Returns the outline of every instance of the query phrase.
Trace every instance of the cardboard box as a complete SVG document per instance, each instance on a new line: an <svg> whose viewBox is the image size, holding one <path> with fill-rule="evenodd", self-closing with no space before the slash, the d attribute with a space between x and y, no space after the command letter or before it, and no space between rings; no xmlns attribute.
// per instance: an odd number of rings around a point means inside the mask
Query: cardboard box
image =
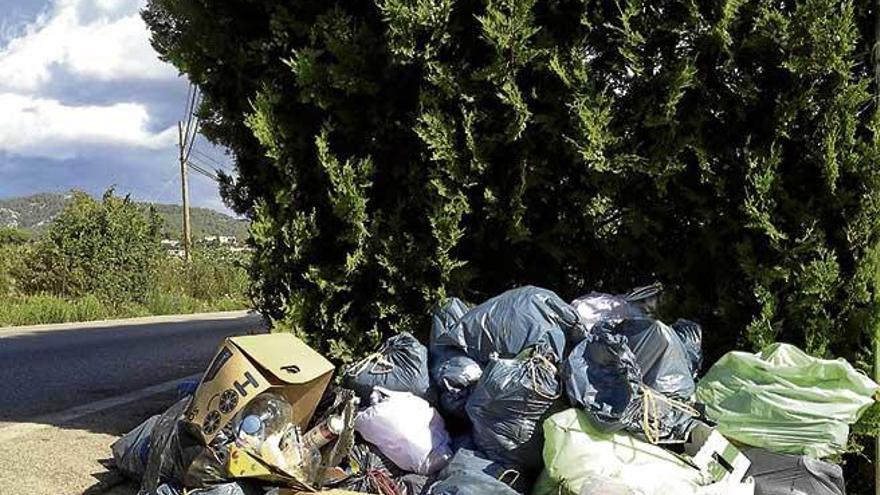
<svg viewBox="0 0 880 495"><path fill-rule="evenodd" d="M715 429L703 423L698 423L696 427L692 430L687 441L684 445L685 452L688 456L687 460L716 482L722 482L738 483L742 482L750 466L750 462L746 456Z"/></svg>
<svg viewBox="0 0 880 495"><path fill-rule="evenodd" d="M192 430L206 446L228 422L257 395L270 390L285 397L293 405L295 423L305 429L332 377L335 366L292 334L275 333L229 338L222 344L204 375L185 414Z"/></svg>

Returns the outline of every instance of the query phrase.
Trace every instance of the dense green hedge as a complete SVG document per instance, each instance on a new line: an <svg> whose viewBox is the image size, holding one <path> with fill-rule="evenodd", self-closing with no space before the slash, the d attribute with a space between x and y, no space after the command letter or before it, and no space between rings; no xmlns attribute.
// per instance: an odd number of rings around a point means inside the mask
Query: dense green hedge
<svg viewBox="0 0 880 495"><path fill-rule="evenodd" d="M785 1L396 0L356 1L151 0L144 12L156 49L202 87L207 135L235 152L240 178L226 180L225 195L236 208L253 216L254 294L263 312L321 340L321 345L343 358L376 344L381 335L404 329L424 332L427 308L449 293L477 301L511 286L528 283L549 287L569 298L591 289L616 291L658 279L667 287L668 312L690 316L706 324L709 354L779 339L794 342L817 354L841 354L857 360L875 323L879 192L875 108L870 100L868 2L825 0Z"/></svg>

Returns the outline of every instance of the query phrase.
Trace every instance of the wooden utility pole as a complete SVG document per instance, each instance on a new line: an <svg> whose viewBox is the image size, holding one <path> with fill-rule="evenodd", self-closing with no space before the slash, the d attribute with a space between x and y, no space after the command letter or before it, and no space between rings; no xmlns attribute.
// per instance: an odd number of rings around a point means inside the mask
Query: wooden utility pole
<svg viewBox="0 0 880 495"><path fill-rule="evenodd" d="M186 156L186 149L187 143L185 137L183 126L183 122L178 122L179 138L179 161L181 177L181 182L183 209L183 243L186 262L191 260L192 243L189 203L188 170Z"/></svg>

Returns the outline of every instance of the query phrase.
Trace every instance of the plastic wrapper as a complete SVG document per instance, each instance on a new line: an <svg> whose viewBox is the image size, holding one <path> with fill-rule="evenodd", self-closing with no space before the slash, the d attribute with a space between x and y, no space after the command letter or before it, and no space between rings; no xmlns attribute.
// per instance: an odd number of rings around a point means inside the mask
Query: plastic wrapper
<svg viewBox="0 0 880 495"><path fill-rule="evenodd" d="M342 379L343 386L352 389L364 403L368 402L374 387L380 387L394 391L409 392L433 403L434 399L428 367L428 349L409 333L404 332L388 339L377 352L346 369Z"/></svg>
<svg viewBox="0 0 880 495"><path fill-rule="evenodd" d="M433 495L517 495L517 491L510 486L508 482L517 482L518 472L505 470L491 461L480 456L473 451L461 448L455 455L447 467L437 476L437 480L429 487L427 493Z"/></svg>
<svg viewBox="0 0 880 495"><path fill-rule="evenodd" d="M499 359L492 362L486 369L467 403L467 413L473 426L473 438L476 445L488 458L527 472L540 469L542 439L541 424L547 416L562 406L561 387L556 375L557 371L555 364L536 351L514 359Z"/></svg>
<svg viewBox="0 0 880 495"><path fill-rule="evenodd" d="M527 348L535 346L540 347L545 354L553 354L558 361L563 357L567 340L577 342L585 337L586 329L575 310L551 291L531 286L526 286L507 291L475 307L463 315L458 322L446 331L434 336L432 345L438 348L449 347L457 348L481 365L487 364L493 356L504 358L512 358Z"/></svg>
<svg viewBox="0 0 880 495"><path fill-rule="evenodd" d="M776 343L758 353L730 352L713 365L700 382L697 389L696 399L705 404L708 417L717 423L718 430L727 437L746 445L765 448L780 453L803 454L818 458L844 452L850 427L874 401L873 397L879 385L841 359L829 360L811 357L793 345Z"/></svg>
<svg viewBox="0 0 880 495"><path fill-rule="evenodd" d="M444 421L437 411L424 400L408 392L395 392L376 387L371 401L372 405L357 416L355 429L363 438L374 445L398 467L409 472L428 475L442 469L448 462L452 455L449 436L446 430Z"/></svg>
<svg viewBox="0 0 880 495"><path fill-rule="evenodd" d="M778 454L762 449L753 448L743 452L752 463L747 474L755 480L755 495L782 495L799 494L822 495L845 495L846 491L842 470L839 466L805 456L798 456L786 454Z"/></svg>
<svg viewBox="0 0 880 495"><path fill-rule="evenodd" d="M148 419L113 443L111 449L117 469L129 478L140 481L144 474L150 451L150 436L155 425L159 418L159 414Z"/></svg>
<svg viewBox="0 0 880 495"><path fill-rule="evenodd" d="M193 490L183 490L171 484L162 484L153 491L145 495L185 495L224 495L262 495L263 491L259 486L246 482L230 482L205 488Z"/></svg>

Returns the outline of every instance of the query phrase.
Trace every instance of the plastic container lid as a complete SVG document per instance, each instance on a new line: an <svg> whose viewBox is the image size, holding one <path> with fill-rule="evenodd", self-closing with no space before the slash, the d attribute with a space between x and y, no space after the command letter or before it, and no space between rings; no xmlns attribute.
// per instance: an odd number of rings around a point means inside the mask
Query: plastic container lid
<svg viewBox="0 0 880 495"><path fill-rule="evenodd" d="M262 420L258 416L254 415L249 415L242 419L240 426L240 430L247 434L252 435L257 435L263 427Z"/></svg>

